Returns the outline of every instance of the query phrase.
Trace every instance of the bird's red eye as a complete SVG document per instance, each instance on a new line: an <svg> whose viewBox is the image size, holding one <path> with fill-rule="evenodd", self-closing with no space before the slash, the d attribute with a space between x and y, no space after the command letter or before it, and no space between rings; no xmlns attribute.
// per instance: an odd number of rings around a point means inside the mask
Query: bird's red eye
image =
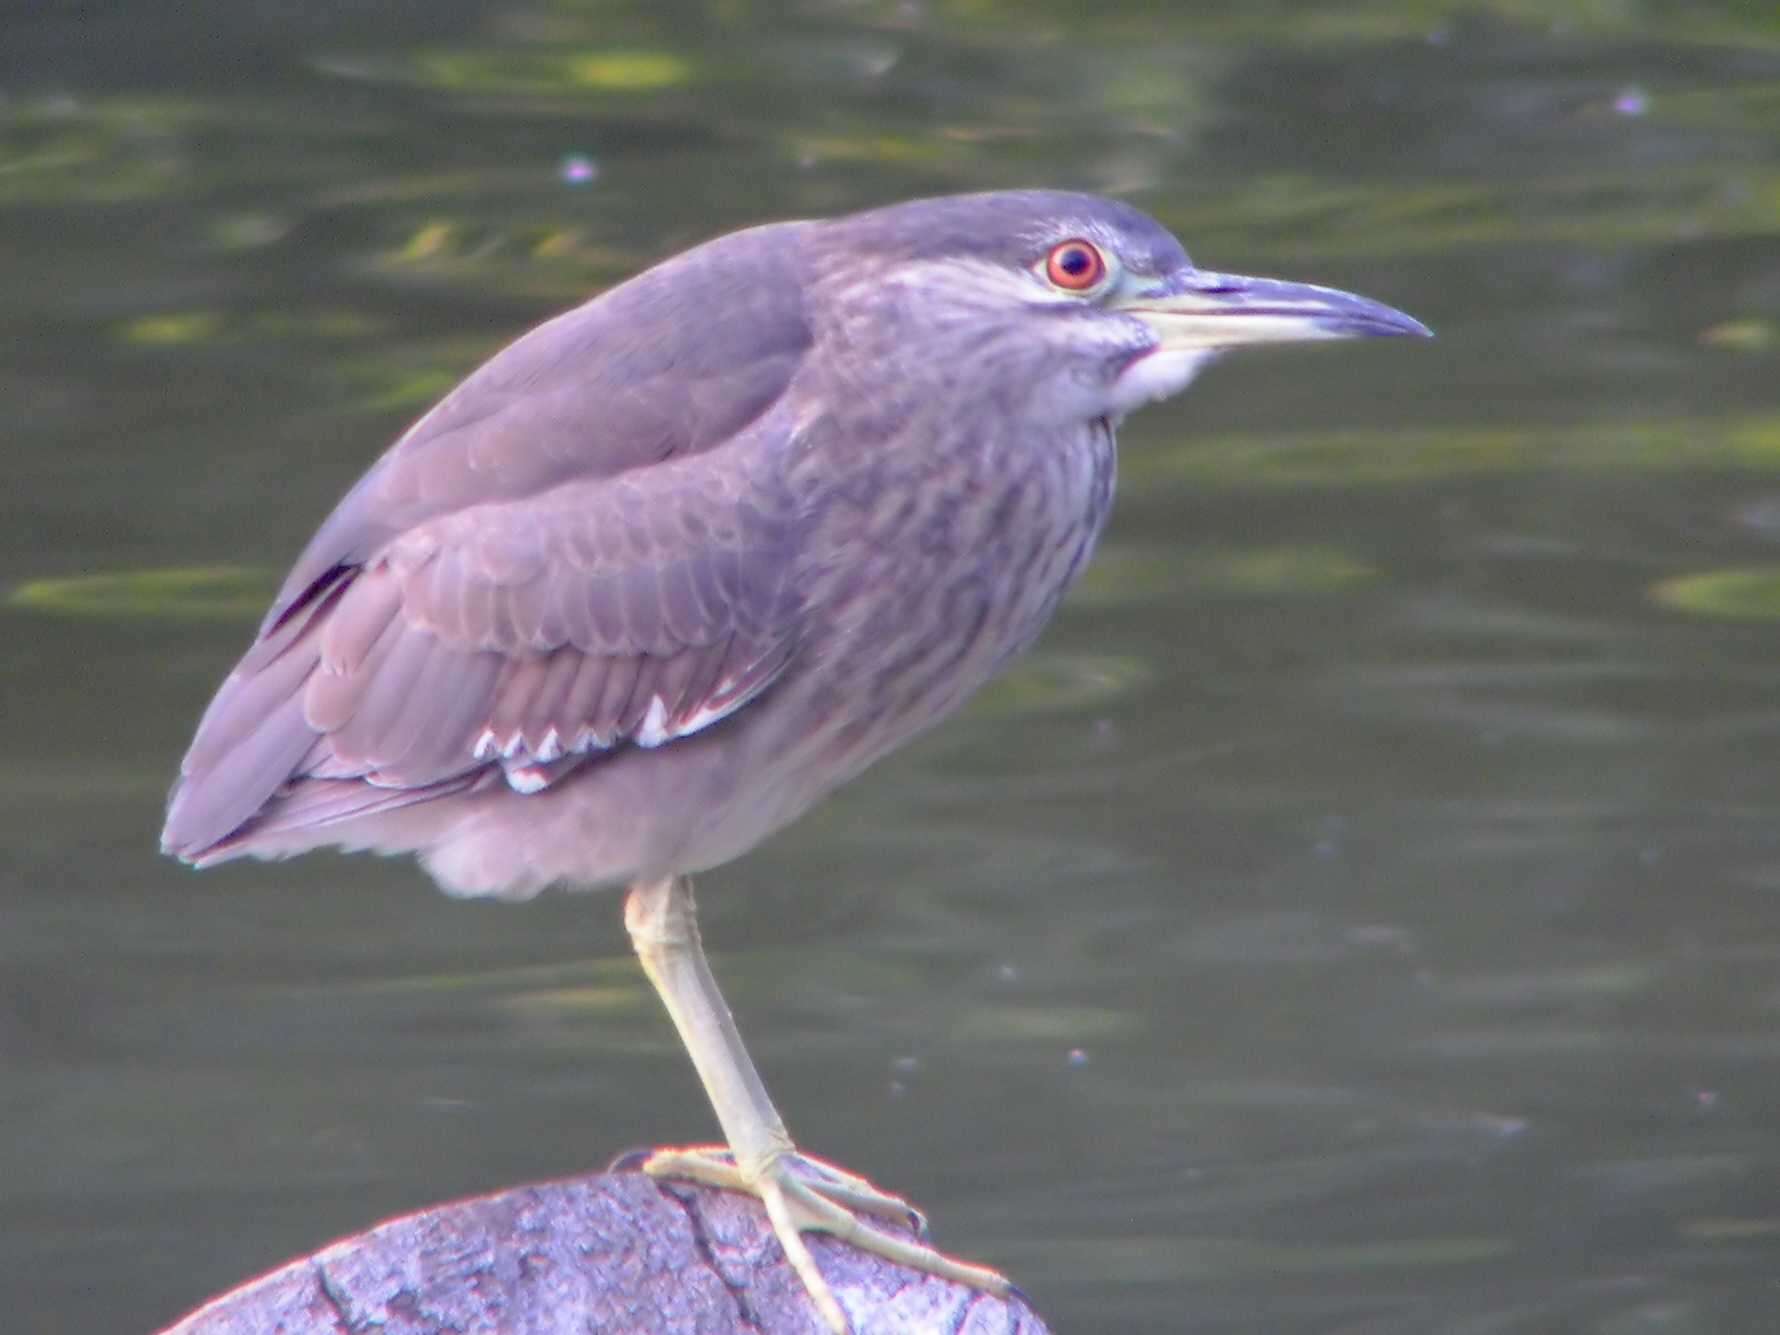
<svg viewBox="0 0 1780 1335"><path fill-rule="evenodd" d="M1050 250L1046 262L1046 276L1052 284L1067 291L1080 292L1092 289L1104 279L1107 271L1106 261L1098 248L1085 240L1073 239L1059 243Z"/></svg>

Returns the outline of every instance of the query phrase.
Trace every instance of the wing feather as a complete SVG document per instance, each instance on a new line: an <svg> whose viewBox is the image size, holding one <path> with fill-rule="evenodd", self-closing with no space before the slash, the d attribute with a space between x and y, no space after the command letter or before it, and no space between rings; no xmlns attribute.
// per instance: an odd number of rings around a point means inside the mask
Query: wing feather
<svg viewBox="0 0 1780 1335"><path fill-rule="evenodd" d="M603 656L574 654L566 656L577 666L560 710L562 719L581 721L573 730L560 735L561 744L569 751L603 749L610 744L611 737L598 737L595 731L597 720L596 712L609 676L613 670L613 661Z"/></svg>
<svg viewBox="0 0 1780 1335"><path fill-rule="evenodd" d="M361 567L389 542L421 523L473 506L537 496L576 479L616 479L669 459L705 453L742 436L781 400L812 342L797 266L801 225L790 223L718 240L676 257L529 331L482 365L409 429L350 491L301 553L260 627L267 633L303 606L337 569Z"/></svg>
<svg viewBox="0 0 1780 1335"><path fill-rule="evenodd" d="M252 851L261 832L270 851L295 851L295 833L504 779L521 790L548 785L608 749L707 728L767 687L792 660L802 608L785 578L795 564L798 517L783 493L781 458L796 420L790 387L813 338L802 304L800 223L716 241L665 263L527 334L493 357L405 433L347 494L300 554L248 651L208 707L171 796L162 847L194 861Z"/></svg>
<svg viewBox="0 0 1780 1335"><path fill-rule="evenodd" d="M461 791L463 777L496 766L510 787L529 793L548 787L600 753L626 744L654 748L718 723L771 683L791 660L802 612L789 587L795 567L799 514L786 495L770 496L717 523L694 517L711 492L692 484L706 460L663 464L624 484L578 481L542 497L457 511L410 530L273 635L286 645L256 672L231 678L199 736L170 810L167 839L174 850L201 860L212 846L251 847L256 821L286 840L305 810L318 828L392 806L391 801L330 788L325 797L302 794L306 783L351 783L438 795ZM233 790L228 800L201 797L221 783ZM620 541L600 540L608 528L622 530ZM749 491L775 488L763 477Z"/></svg>
<svg viewBox="0 0 1780 1335"><path fill-rule="evenodd" d="M630 702L648 660L638 656L610 659L610 669L599 707L586 725L589 740L600 749L610 748L625 733L625 721L630 713Z"/></svg>

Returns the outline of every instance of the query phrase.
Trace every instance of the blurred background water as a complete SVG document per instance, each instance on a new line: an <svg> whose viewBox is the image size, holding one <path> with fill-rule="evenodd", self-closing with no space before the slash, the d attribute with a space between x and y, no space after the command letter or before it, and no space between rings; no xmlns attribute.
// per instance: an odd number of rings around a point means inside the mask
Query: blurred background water
<svg viewBox="0 0 1780 1335"><path fill-rule="evenodd" d="M521 908L445 901L412 864L323 856L194 876L154 854L162 796L199 708L246 640L273 580L359 469L457 376L536 319L718 230L956 189L1045 183L1119 194L1156 213L1207 266L1337 283L1403 306L1438 329L1438 343L1302 349L1234 358L1123 433L1121 503L1099 563L1034 656L958 720L702 887L707 942L753 1047L798 1138L928 1207L942 1245L1007 1269L1061 1331L1631 1335L1780 1330L1780 17L1769 0L1021 3L197 0L49 5L0 5L0 699L0 1282L10 1331L143 1331L246 1275L387 1215L451 1196L592 1168L626 1146L712 1135L691 1071L630 960L614 896L555 896Z"/></svg>

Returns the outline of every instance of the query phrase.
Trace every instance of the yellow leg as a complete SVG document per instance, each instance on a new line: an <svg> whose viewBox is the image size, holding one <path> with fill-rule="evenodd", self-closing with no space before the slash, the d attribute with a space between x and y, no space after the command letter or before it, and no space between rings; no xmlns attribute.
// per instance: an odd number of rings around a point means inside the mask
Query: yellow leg
<svg viewBox="0 0 1780 1335"><path fill-rule="evenodd" d="M682 1038L729 1145L663 1150L651 1155L642 1168L652 1176L683 1178L756 1196L762 1201L781 1245L826 1324L839 1335L849 1332L848 1320L816 1266L801 1234L812 1229L826 1232L895 1263L1005 1297L1011 1288L999 1273L951 1259L923 1245L890 1234L859 1217L865 1215L920 1225L920 1216L904 1202L835 1167L798 1153L749 1057L702 952L689 880L673 878L631 886L624 919L639 958Z"/></svg>

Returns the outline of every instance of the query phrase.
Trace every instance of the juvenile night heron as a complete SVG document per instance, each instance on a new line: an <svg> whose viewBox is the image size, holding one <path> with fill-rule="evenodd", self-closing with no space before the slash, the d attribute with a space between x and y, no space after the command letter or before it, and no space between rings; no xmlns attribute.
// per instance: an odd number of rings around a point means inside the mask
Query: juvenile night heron
<svg viewBox="0 0 1780 1335"><path fill-rule="evenodd" d="M476 371L396 442L335 508L298 559L249 648L205 712L170 800L162 847L198 867L242 856L284 857L322 846L415 853L451 894L530 897L548 886L629 885L624 918L643 966L682 1036L728 1145L655 1152L645 1170L756 1194L826 1323L847 1324L800 1235L822 1229L897 1261L1005 1294L1005 1280L884 1232L872 1219L909 1217L905 1202L794 1150L702 956L688 876L736 858L875 760L946 716L1034 640L1089 557L1113 499L1115 425L1141 404L1178 392L1215 353L1253 343L1428 332L1400 311L1329 288L1201 271L1163 227L1127 205L1075 193L1007 192L924 200L831 220L771 224L719 238L664 263L526 334Z"/></svg>

